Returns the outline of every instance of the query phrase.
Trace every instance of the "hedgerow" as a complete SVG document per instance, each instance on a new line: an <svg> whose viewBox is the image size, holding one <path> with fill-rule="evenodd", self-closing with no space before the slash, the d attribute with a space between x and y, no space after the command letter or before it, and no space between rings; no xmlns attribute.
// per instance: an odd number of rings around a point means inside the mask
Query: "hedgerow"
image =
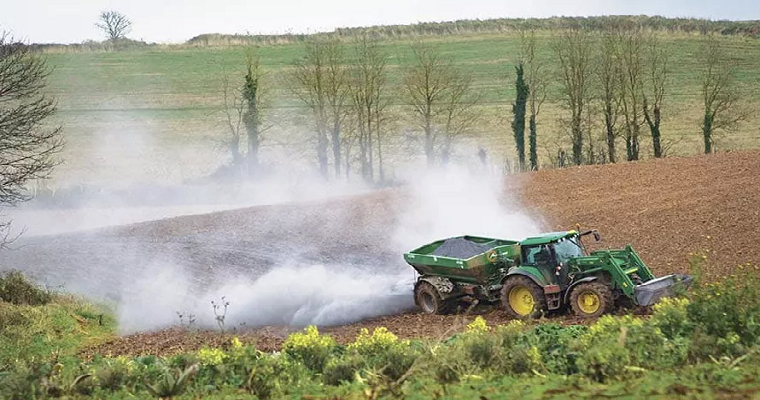
<svg viewBox="0 0 760 400"><path fill-rule="evenodd" d="M499 387L501 392L525 398L550 398L568 389L581 394L585 387L622 387L641 398L656 394L669 398L699 394L700 399L712 397L716 390L760 390L760 381L755 381L760 368L760 334L756 321L760 321L760 285L755 278L728 279L717 284L699 285L685 298L664 299L656 305L650 318L630 316L605 316L588 326L551 323L533 324L515 321L505 325L489 326L484 319L476 316L463 332L442 341L403 341L385 327L361 331L354 341L344 346L312 326L288 336L280 353L265 353L234 340L223 348L204 348L196 352L169 357L97 357L88 361L64 361L56 357L19 360L0 375L0 397L13 399L62 397L119 399L131 397L238 398L241 393L261 399L278 398L300 398L307 394L336 398L364 398L401 397L415 393L415 397L490 398L488 388ZM651 385L646 392L637 388L641 385Z"/></svg>

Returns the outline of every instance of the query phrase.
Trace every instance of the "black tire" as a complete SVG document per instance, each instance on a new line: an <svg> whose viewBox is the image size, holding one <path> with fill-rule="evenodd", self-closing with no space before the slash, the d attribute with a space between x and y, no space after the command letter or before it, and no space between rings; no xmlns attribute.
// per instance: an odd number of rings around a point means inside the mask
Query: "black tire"
<svg viewBox="0 0 760 400"><path fill-rule="evenodd" d="M425 281L419 281L415 287L415 304L426 314L445 314L448 310L447 303L443 300L438 291L433 285Z"/></svg>
<svg viewBox="0 0 760 400"><path fill-rule="evenodd" d="M579 317L584 318L597 318L602 315L611 311L614 305L614 299L610 287L603 282L597 281L593 281L579 284L573 288L570 297L570 304L574 314Z"/></svg>
<svg viewBox="0 0 760 400"><path fill-rule="evenodd" d="M547 306L544 294L542 288L529 278L524 276L514 276L507 279L502 286L501 291L501 300L502 306L508 315L514 318L520 319L527 318L537 318L543 315L547 310ZM527 307L521 307L516 304L511 304L510 298L514 299L517 297L525 298L528 293L531 297L532 309L528 310ZM526 306L526 302L522 305Z"/></svg>

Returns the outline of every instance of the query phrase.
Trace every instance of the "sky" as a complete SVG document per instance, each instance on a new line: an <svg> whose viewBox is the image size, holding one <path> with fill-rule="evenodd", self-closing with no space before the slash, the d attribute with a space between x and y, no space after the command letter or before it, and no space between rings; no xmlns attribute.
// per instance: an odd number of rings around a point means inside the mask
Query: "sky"
<svg viewBox="0 0 760 400"><path fill-rule="evenodd" d="M160 43L179 43L203 33L245 34L296 33L331 30L337 27L346 27L471 19L606 15L659 15L671 17L691 17L739 20L760 19L760 7L752 0L502 0L310 0L87 0L0 0L0 31L10 31L14 38L35 43L79 43L86 40L103 40L103 35L95 25L101 11L114 10L126 15L134 23L129 38Z"/></svg>

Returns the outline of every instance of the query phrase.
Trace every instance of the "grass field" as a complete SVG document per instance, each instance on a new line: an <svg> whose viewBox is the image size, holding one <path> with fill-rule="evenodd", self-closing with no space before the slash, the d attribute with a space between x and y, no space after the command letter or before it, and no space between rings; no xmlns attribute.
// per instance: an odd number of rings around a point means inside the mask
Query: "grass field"
<svg viewBox="0 0 760 400"><path fill-rule="evenodd" d="M50 52L47 56L54 69L49 86L59 103L58 121L64 125L68 145L64 158L66 162L56 173L57 183L101 182L115 178L153 179L176 181L210 173L226 158L220 143L226 132L222 103L222 76L242 80L245 47L194 47L177 45L113 52ZM499 163L514 152L509 130L510 106L514 96L513 67L518 54L519 40L514 34L481 34L473 35L430 37L425 38L473 76L477 89L483 94L482 117L470 135L472 145L488 147L493 161ZM672 154L694 154L701 150L700 62L697 56L702 36L683 34L660 34L670 56L670 75L663 114L663 129L665 140L679 141ZM287 143L287 153L314 164L304 109L284 86L284 76L289 67L304 52L301 43L261 47L260 53L270 89L270 121L272 125L264 151L264 160L273 160L276 149ZM539 57L547 63L550 80L547 101L539 117L539 146L543 157L556 153L557 145L567 140L558 123L561 114L560 93L548 32L539 35ZM760 41L749 37L728 36L720 38L732 60L737 63L740 88L750 110L760 106ZM399 114L396 130L400 132L412 126L403 103L400 70L409 61L409 40L385 40L382 45L390 57L389 80L393 86L393 111ZM721 137L718 143L719 150L760 147L760 120L752 115L737 132ZM646 158L651 146L648 138L642 138L642 147ZM469 157L473 151L460 149L459 156ZM596 128L601 136L602 128L600 117ZM402 153L400 148L388 152Z"/></svg>

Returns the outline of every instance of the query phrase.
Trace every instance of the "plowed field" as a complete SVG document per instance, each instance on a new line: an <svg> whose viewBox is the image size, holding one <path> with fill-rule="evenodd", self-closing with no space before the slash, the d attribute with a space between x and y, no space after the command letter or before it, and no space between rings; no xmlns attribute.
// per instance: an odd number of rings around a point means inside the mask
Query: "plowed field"
<svg viewBox="0 0 760 400"><path fill-rule="evenodd" d="M751 151L598 166L585 166L523 174L511 177L504 184L504 198L517 191L519 201L547 230L571 230L576 224L601 231L604 238L595 247L620 247L631 243L657 275L675 272L689 273L689 253L706 255L705 275L708 280L735 273L737 264L760 263L760 153ZM96 236L82 234L38 239L31 250L22 249L14 253L10 263L34 265L40 274L58 271L93 258L119 272L108 279L128 279L135 271L125 267L124 258L113 258L115 250L124 255L126 249L140 248L141 258L147 253L156 257L167 253L195 266L199 284L209 277L221 274L244 273L254 278L260 276L284 254L296 254L302 259L348 263L359 269L372 270L383 264L398 269L400 255L379 244L391 240L390 227L398 223L397 206L407 200L408 189L396 188L359 196L308 204L257 207L143 223L101 232ZM131 335L111 341L88 351L117 354L167 354L196 349L205 344L225 344L233 334L266 350L276 350L286 335L296 327L269 327L224 334L176 329ZM350 341L362 327L386 326L401 337L442 337L461 328L471 317L422 315L410 311L346 325L323 328L342 342ZM485 318L493 323L504 323L508 318L498 310L485 311ZM74 268L84 280L93 270ZM569 317L561 317L556 321L567 322Z"/></svg>

